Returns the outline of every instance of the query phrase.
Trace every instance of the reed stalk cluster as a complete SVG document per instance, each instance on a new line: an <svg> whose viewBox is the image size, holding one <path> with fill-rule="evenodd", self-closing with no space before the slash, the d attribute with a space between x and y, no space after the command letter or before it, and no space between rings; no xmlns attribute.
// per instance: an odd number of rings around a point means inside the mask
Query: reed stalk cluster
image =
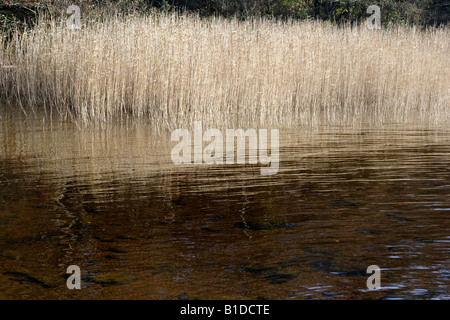
<svg viewBox="0 0 450 320"><path fill-rule="evenodd" d="M449 28L443 28L420 31L412 27L397 27L389 29L369 30L365 25L338 27L323 22L305 21L301 22L260 19L239 20L216 18L201 18L191 15L168 14L109 17L101 22L83 21L82 30L70 30L63 21L40 21L37 26L23 33L16 33L11 40L2 39L0 59L0 96L18 111L33 115L58 116L87 124L104 123L116 118L145 118L154 125L174 128L198 120L215 125L245 121L255 127L259 125L297 125L301 126L359 124L402 124L417 122L433 125L450 123L450 89Z"/></svg>

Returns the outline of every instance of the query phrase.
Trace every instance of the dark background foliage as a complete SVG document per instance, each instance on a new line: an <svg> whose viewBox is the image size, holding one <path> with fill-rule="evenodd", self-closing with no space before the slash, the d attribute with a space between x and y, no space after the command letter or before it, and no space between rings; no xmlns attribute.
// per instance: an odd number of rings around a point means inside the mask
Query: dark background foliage
<svg viewBox="0 0 450 320"><path fill-rule="evenodd" d="M169 10L175 8L183 10L196 11L206 15L216 14L224 16L237 16L243 18L250 16L262 16L289 17L301 19L319 19L326 20L336 23L359 21L367 17L366 9L371 5L377 5L381 8L382 24L394 24L398 23L422 25L440 25L449 23L450 13L450 2L442 0L402 0L398 1L390 0L343 0L339 1L335 0L165 0L143 1L150 6L164 7Z"/></svg>
<svg viewBox="0 0 450 320"><path fill-rule="evenodd" d="M87 7L114 10L125 13L137 10L143 12L150 10L160 10L188 12L196 12L203 16L216 15L227 17L236 17L243 19L253 16L267 16L279 18L310 19L317 19L329 21L336 24L357 22L366 19L369 15L366 11L370 5L378 5L381 9L382 25L387 26L397 24L414 24L420 26L435 26L448 24L450 17L450 1L438 0L346 0L71 0L55 1L57 0L37 1L24 0L14 1L0 0L0 15L6 16L8 12L7 7L13 5L26 6L33 9L40 8L60 8L61 10L71 4L76 4L83 8Z"/></svg>

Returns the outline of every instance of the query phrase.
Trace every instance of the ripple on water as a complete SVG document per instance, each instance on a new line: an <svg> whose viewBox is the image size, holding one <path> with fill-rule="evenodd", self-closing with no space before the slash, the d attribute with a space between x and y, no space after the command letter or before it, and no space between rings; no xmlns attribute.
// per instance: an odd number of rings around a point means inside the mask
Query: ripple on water
<svg viewBox="0 0 450 320"><path fill-rule="evenodd" d="M443 130L424 130L327 128L295 131L280 130L280 171L274 176L260 176L259 166L232 165L176 166L170 160L171 143L169 133L155 134L148 125L83 130L64 124L45 125L30 121L25 124L2 122L0 141L0 288L3 297L14 298L37 295L42 298L69 298L65 286L65 267L76 263L82 269L84 290L71 298L108 298L193 299L197 298L290 299L432 299L449 297L446 288L450 287L448 219L449 178L450 132ZM378 290L367 290L367 267L371 265L380 265L382 287Z"/></svg>

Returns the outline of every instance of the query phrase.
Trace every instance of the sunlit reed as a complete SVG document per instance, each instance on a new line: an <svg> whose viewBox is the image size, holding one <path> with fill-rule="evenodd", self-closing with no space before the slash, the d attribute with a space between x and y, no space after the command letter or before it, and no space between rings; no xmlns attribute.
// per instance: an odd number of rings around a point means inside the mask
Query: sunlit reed
<svg viewBox="0 0 450 320"><path fill-rule="evenodd" d="M215 125L246 122L256 126L261 124L311 126L322 124L328 125L355 124L402 124L417 122L432 125L449 123L450 53L449 49L450 33L448 28L420 31L410 27L398 27L394 29L368 30L365 25L340 27L318 22L305 22L257 20L240 21L169 14L164 15L113 17L103 22L84 21L82 30L69 30L63 22L44 21L22 35L16 34L10 42L3 40L0 61L0 95L19 112L48 117L56 115L85 124L104 123L117 118L142 118L159 127L177 127L198 120Z"/></svg>

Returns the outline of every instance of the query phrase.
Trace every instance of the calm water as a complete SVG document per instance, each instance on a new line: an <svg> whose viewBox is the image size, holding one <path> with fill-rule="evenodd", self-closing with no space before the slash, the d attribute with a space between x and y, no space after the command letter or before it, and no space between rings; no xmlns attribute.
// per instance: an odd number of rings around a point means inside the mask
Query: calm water
<svg viewBox="0 0 450 320"><path fill-rule="evenodd" d="M153 133L150 125L141 124L133 126L114 125L101 129L78 129L69 123L2 119L0 123L0 299L378 299L450 299L450 293L450 165L450 129L436 129L387 127L381 128L326 128L287 130L280 129L280 168L277 175L260 176L260 165L217 165L177 166L171 163L170 152L174 144L167 132ZM66 286L66 267L77 264L82 270L82 290L68 290ZM366 286L368 265L378 265L381 269L381 290L369 291Z"/></svg>

